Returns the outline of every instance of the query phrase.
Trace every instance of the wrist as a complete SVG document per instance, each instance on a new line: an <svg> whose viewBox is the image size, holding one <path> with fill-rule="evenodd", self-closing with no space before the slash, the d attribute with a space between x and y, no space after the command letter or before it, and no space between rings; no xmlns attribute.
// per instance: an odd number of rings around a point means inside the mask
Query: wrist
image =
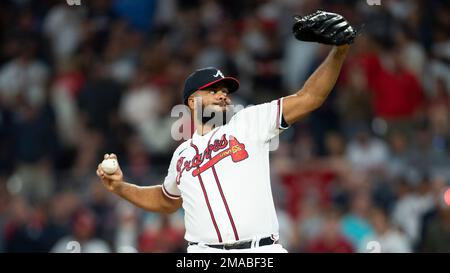
<svg viewBox="0 0 450 273"><path fill-rule="evenodd" d="M125 186L125 182L123 180L115 182L112 188L112 192L120 196L122 196L122 195L124 191Z"/></svg>
<svg viewBox="0 0 450 273"><path fill-rule="evenodd" d="M344 56L348 55L347 54L350 47L350 45L346 44L345 45L335 46L333 47L331 53L330 51L330 56L333 58L341 59L346 57Z"/></svg>
<svg viewBox="0 0 450 273"><path fill-rule="evenodd" d="M349 50L350 46L350 44L343 44L345 45L334 46L335 51L338 53L345 53Z"/></svg>

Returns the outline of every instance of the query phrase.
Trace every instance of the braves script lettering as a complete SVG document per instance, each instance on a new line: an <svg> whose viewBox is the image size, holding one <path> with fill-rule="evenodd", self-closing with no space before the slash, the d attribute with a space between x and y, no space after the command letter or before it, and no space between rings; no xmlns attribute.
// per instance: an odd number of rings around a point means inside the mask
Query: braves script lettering
<svg viewBox="0 0 450 273"><path fill-rule="evenodd" d="M213 144L209 144L206 148L203 153L199 153L196 148L196 155L193 156L191 160L185 160L185 157L181 157L178 159L176 167L177 171L177 176L176 181L178 185L179 183L184 171L189 171L194 168L196 169L191 173L194 177L200 174L213 166L226 157L231 156L232 161L236 163L245 159L248 158L248 153L245 148L244 144L239 142L235 137L231 136L227 139L225 133L220 140L216 139ZM218 154L212 157L213 152ZM207 160L205 164L202 163Z"/></svg>

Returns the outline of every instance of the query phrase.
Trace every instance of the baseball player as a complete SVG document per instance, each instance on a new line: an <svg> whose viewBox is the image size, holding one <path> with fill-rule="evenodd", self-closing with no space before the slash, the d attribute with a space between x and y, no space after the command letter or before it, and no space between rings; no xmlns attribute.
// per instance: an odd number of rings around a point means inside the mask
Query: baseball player
<svg viewBox="0 0 450 273"><path fill-rule="evenodd" d="M269 141L294 123L320 106L325 100L335 84L348 50L356 35L355 31L341 15L320 11L310 15L294 17L293 34L300 41L313 41L333 45L329 55L295 94L266 103L246 108L238 112L225 124L209 124L210 117L206 118L200 114L207 108L212 109L216 116L227 112L231 103L230 94L238 89L239 83L236 79L224 76L220 70L211 67L197 70L186 79L184 89L184 103L188 106L197 125L192 138L184 142L174 151L167 175L162 185L145 187L140 187L124 181L120 167L115 173L107 175L99 164L97 174L107 189L139 207L152 212L172 213L183 207L185 215L185 238L188 242L188 252L287 252L278 242L278 223L271 190L269 164ZM105 159L117 157L113 154L106 154Z"/></svg>

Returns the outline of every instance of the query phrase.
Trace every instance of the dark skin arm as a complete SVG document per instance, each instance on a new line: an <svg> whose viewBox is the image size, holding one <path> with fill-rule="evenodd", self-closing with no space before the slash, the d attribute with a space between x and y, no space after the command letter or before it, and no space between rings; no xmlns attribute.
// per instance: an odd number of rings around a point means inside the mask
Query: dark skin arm
<svg viewBox="0 0 450 273"><path fill-rule="evenodd" d="M123 174L120 168L113 174L109 175L102 171L101 164L100 163L97 170L97 174L107 189L133 204L145 210L153 212L164 213L172 213L178 210L182 205L182 199L172 199L168 197L163 193L161 185L140 187L130 183L123 181ZM117 159L116 155L112 154L106 154L104 159L113 158Z"/></svg>
<svg viewBox="0 0 450 273"><path fill-rule="evenodd" d="M344 45L342 46L334 46L326 58L322 63L308 79L305 83L303 87L294 94L290 96L283 98L283 116L286 122L291 125L322 105L333 88L339 76L341 68L349 49L350 45Z"/></svg>

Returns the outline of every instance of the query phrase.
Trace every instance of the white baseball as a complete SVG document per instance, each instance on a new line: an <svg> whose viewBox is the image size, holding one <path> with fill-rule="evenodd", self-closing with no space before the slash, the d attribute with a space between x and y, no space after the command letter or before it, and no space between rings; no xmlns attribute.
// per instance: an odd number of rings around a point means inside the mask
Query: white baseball
<svg viewBox="0 0 450 273"><path fill-rule="evenodd" d="M102 161L101 166L102 170L107 174L114 174L118 169L118 163L116 159L106 159Z"/></svg>

